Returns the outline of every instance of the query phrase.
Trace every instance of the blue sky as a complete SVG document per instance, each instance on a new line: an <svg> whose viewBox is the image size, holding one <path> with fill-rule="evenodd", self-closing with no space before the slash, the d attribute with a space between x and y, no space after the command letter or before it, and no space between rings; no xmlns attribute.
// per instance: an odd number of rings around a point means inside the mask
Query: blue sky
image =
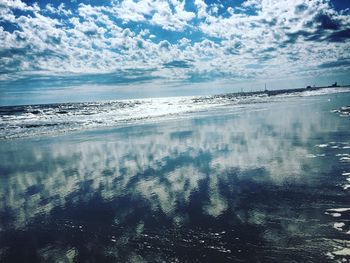
<svg viewBox="0 0 350 263"><path fill-rule="evenodd" d="M335 81L350 84L350 1L344 0L245 0L230 1L180 0L136 0L100 1L94 0L38 1L0 0L0 105L144 97L208 94L246 90L261 90L266 82L269 89L302 87L306 85L328 85Z"/></svg>

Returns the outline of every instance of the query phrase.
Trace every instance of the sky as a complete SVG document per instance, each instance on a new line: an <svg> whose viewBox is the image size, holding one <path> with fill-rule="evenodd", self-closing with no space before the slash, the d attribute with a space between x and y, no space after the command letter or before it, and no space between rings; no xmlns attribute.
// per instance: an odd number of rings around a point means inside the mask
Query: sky
<svg viewBox="0 0 350 263"><path fill-rule="evenodd" d="M7 105L75 101L85 101L150 97L211 94L264 89L265 82L268 89L300 88L308 85L330 85L336 81L340 84L350 84L350 0L344 0L188 0L86 0L42 1L0 0L0 105Z"/></svg>

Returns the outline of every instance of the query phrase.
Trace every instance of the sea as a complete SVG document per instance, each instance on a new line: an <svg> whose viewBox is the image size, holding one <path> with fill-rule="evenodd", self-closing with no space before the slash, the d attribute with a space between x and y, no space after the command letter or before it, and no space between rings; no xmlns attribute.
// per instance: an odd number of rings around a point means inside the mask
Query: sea
<svg viewBox="0 0 350 263"><path fill-rule="evenodd" d="M350 117L347 110L350 104L350 90L340 88L299 92L269 96L265 94L182 97L42 105L0 106L0 262L250 262L350 262Z"/></svg>

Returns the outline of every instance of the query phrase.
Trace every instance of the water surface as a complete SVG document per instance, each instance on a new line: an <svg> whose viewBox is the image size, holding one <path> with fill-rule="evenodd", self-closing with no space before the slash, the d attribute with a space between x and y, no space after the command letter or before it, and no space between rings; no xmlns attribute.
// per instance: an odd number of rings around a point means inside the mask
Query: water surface
<svg viewBox="0 0 350 263"><path fill-rule="evenodd" d="M230 106L194 114L187 118L132 125L111 129L70 133L66 135L2 140L0 152L0 262L292 262L329 262L349 260L350 198L350 119L332 111L350 103L350 93L286 98L277 102Z"/></svg>

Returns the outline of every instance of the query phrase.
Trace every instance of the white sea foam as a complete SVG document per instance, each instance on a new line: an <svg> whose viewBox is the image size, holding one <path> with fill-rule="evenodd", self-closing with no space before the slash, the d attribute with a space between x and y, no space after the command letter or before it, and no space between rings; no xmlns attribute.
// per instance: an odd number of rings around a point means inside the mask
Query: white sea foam
<svg viewBox="0 0 350 263"><path fill-rule="evenodd" d="M320 144L316 145L316 147L323 148L328 147L328 144Z"/></svg>
<svg viewBox="0 0 350 263"><path fill-rule="evenodd" d="M308 158L312 158L323 157L326 155L324 154L309 154L305 156Z"/></svg>
<svg viewBox="0 0 350 263"><path fill-rule="evenodd" d="M332 254L339 256L350 256L350 248L345 248L332 252ZM346 260L345 262L347 262Z"/></svg>
<svg viewBox="0 0 350 263"><path fill-rule="evenodd" d="M350 211L350 208L335 208L331 209L327 209L325 213L325 214L329 215L333 217L341 217L342 215L342 213L349 211Z"/></svg>
<svg viewBox="0 0 350 263"><path fill-rule="evenodd" d="M335 213L325 212L325 214L330 215L334 217L341 217L342 214L340 213Z"/></svg>
<svg viewBox="0 0 350 263"><path fill-rule="evenodd" d="M333 227L337 230L342 231L343 231L343 227L345 226L345 223L341 222L338 222L334 223Z"/></svg>
<svg viewBox="0 0 350 263"><path fill-rule="evenodd" d="M345 212L350 211L350 208L333 208L331 209L327 209L328 212Z"/></svg>

